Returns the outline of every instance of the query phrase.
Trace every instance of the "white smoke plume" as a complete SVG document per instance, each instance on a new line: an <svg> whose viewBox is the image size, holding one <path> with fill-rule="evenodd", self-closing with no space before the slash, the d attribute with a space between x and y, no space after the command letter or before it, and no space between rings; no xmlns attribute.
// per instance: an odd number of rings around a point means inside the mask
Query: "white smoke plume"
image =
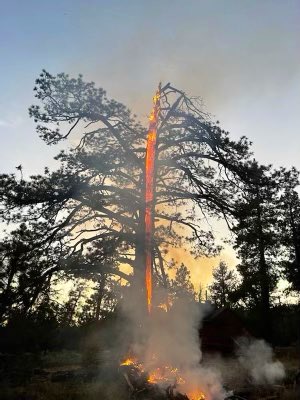
<svg viewBox="0 0 300 400"><path fill-rule="evenodd" d="M135 344L132 348L133 352L144 367L146 371L153 371L164 366L170 366L173 370L177 368L180 379L178 382L177 390L183 394L187 394L191 398L199 398L198 393L204 392L206 400L220 400L225 398L225 392L223 389L221 376L216 369L210 368L204 368L201 364L202 355L199 342L199 328L204 316L207 312L207 307L198 303L182 298L174 303L170 310L167 313L160 309L154 310L151 316L138 321L136 320L137 316L141 317L141 313L137 313L136 309L137 305L136 301L132 304L133 308L131 311L131 305L127 301L126 308L126 313L130 312L130 316L137 331L135 335L136 338L144 338L141 340L137 340ZM164 380L157 384L164 386Z"/></svg>
<svg viewBox="0 0 300 400"><path fill-rule="evenodd" d="M241 364L248 372L252 379L254 384L273 384L283 379L285 375L284 365L279 361L274 361L272 348L267 343L262 340L258 340L242 338L238 340L238 359Z"/></svg>
<svg viewBox="0 0 300 400"><path fill-rule="evenodd" d="M123 306L123 310L130 321L129 325L133 328L132 337L134 338L131 350L146 371L154 371L165 366L177 369L179 376L183 379L178 380L177 390L191 399L200 399L199 393L203 392L206 400L222 400L227 396L224 387L224 383L234 382L234 386L244 383L249 376L253 384L272 384L284 378L284 366L278 361L273 361L272 349L264 341L246 338L240 338L237 342L237 356L228 360L216 355L202 359L199 332L203 319L210 310L209 306L186 299L177 300L167 312L155 306L151 315L147 317L139 307L144 302L138 302L136 296L132 295L127 298ZM168 384L163 381L156 382L163 387Z"/></svg>

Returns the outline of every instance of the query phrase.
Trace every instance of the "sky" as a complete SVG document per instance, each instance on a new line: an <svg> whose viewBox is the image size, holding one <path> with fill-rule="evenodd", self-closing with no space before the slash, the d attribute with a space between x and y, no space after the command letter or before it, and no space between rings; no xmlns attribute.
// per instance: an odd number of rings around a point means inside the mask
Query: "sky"
<svg viewBox="0 0 300 400"><path fill-rule="evenodd" d="M300 170L300 66L300 1L290 0L123 0L60 0L44 1L0 0L0 173L16 172L15 167L22 163L25 177L43 170L44 166L56 166L52 159L58 148L46 146L35 133L34 122L28 118L28 108L34 101L33 93L34 81L43 68L53 74L64 72L77 76L81 72L86 80L92 80L108 91L108 96L124 103L144 120L151 107L151 99L159 81L171 83L188 94L202 97L207 111L214 115L222 127L230 131L232 139L245 135L253 142L253 150L258 161L284 167L297 166Z"/></svg>

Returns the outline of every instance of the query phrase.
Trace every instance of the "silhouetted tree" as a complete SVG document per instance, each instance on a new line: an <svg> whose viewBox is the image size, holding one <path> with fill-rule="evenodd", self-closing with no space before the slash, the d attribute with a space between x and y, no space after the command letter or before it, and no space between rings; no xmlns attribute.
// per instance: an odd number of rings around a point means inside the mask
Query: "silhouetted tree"
<svg viewBox="0 0 300 400"><path fill-rule="evenodd" d="M229 270L227 264L222 260L217 267L213 269L213 281L209 288L211 300L219 307L224 307L230 304L230 295L236 290L237 284L237 279L235 274L233 270Z"/></svg>
<svg viewBox="0 0 300 400"><path fill-rule="evenodd" d="M59 321L61 325L71 326L77 323L78 311L84 296L85 285L81 281L80 283L75 284L69 292L67 301L61 306Z"/></svg>
<svg viewBox="0 0 300 400"><path fill-rule="evenodd" d="M233 298L236 300L241 299L248 308L257 308L260 316L260 321L263 335L269 340L272 331L271 326L270 306L271 304L270 295L275 288L278 278L278 262L282 249L280 245L280 235L277 228L278 224L277 192L278 188L274 179L270 166L260 166L254 161L249 167L247 173L247 183L244 187L244 193L239 202L237 208L237 214L238 221L233 231L236 233L235 242L235 246L240 262L236 268L241 275L242 281Z"/></svg>
<svg viewBox="0 0 300 400"><path fill-rule="evenodd" d="M282 245L284 246L285 250L283 260L284 275L291 284L291 289L300 293L300 201L299 194L297 190L299 187L299 172L294 168L288 170L281 168L277 173L277 177L280 191L279 198L279 225Z"/></svg>
<svg viewBox="0 0 300 400"><path fill-rule="evenodd" d="M61 164L58 170L51 172L46 167L44 174L32 176L29 180L19 180L13 175L0 175L0 216L5 222L21 223L25 220L29 224L44 223L48 228L35 244L59 242L65 254L59 261L60 269L72 274L79 274L84 272L114 274L130 282L143 279L144 257L144 167L146 128L142 126L124 105L108 98L105 91L94 84L84 82L81 75L76 80L63 73L54 76L44 70L36 81L35 93L40 104L30 107L30 113L37 125L37 132L48 145L60 144L72 136L73 147L69 150L62 150L55 159ZM156 189L156 227L153 248L156 279L166 282L165 255L169 246L188 246L195 256L217 254L218 248L214 242L213 232L209 225L203 226L203 218L224 216L229 223L245 162L249 156L249 143L245 137L236 142L204 113L197 99L191 98L169 84L162 88L159 131ZM132 273L126 273L120 267L126 263Z"/></svg>
<svg viewBox="0 0 300 400"><path fill-rule="evenodd" d="M176 273L174 279L171 280L170 285L170 289L171 297L174 299L186 298L195 299L196 294L194 288L194 287L191 281L191 275L189 270L182 262L180 266L176 268Z"/></svg>
<svg viewBox="0 0 300 400"><path fill-rule="evenodd" d="M198 302L201 303L205 300L205 295L206 295L205 291L205 287L200 283L198 288L199 288L198 292L196 294Z"/></svg>
<svg viewBox="0 0 300 400"><path fill-rule="evenodd" d="M120 297L121 291L120 283L116 280L110 276L106 274L99 274L98 280L93 288L91 289L92 293L87 299L79 312L79 316L78 318L79 324L85 324L89 322L94 322L99 321L106 318L110 315L114 313Z"/></svg>
<svg viewBox="0 0 300 400"><path fill-rule="evenodd" d="M0 323L5 322L16 309L25 314L31 309L38 300L40 295L44 296L51 291L51 280L54 274L60 270L59 259L63 255L59 241L46 242L43 235L45 231L45 227L43 223L36 223L29 228L29 224L21 223L18 228L2 239L0 243Z"/></svg>

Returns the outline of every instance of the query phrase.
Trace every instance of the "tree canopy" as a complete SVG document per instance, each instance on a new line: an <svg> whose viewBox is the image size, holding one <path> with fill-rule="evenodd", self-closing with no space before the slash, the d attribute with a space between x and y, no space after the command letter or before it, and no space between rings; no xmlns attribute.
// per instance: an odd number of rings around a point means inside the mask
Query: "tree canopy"
<svg viewBox="0 0 300 400"><path fill-rule="evenodd" d="M54 76L44 70L36 81L35 93L40 104L31 106L29 112L37 124L37 132L48 145L55 145L69 139L70 148L60 151L56 158L61 165L55 172L45 168L44 174L32 176L29 180L19 180L13 175L0 175L1 215L3 221L18 223L26 223L27 227L44 226L40 236L36 238L35 243L60 244L63 256L60 260L61 270L102 271L118 275L130 282L143 268L143 208L145 140L147 130L123 104L108 98L105 91L91 83L84 82L82 76L75 79L63 73ZM203 112L198 99L189 97L183 92L167 84L161 90L161 108L160 112L155 219L156 223L154 247L155 261L154 269L158 280L164 281L166 274L164 267L164 257L168 247L188 244L195 256L216 254L218 250L213 239L213 232L210 228L204 229L203 220L213 216L224 216L228 222L234 207L233 194L238 191L238 182L249 157L249 141L245 138L235 141ZM125 264L130 268L129 273L124 273L120 267Z"/></svg>
<svg viewBox="0 0 300 400"><path fill-rule="evenodd" d="M73 79L64 73L54 76L44 70L36 81L35 94L37 104L30 106L29 114L35 120L37 133L48 146L57 146L57 170L45 167L44 172L25 179L23 175L0 174L0 221L9 225L11 231L1 239L0 302L0 320L5 322L14 311L28 312L38 303L50 298L51 284L57 278L82 278L94 283L93 291L79 320L100 320L102 315L115 309L117 302L112 289L117 279L130 286L130 290L139 286L144 270L145 154L148 123L143 124L125 105L108 97L104 89L96 87L95 83L84 81L82 76ZM272 304L271 296L280 277L288 280L293 290L299 291L300 249L299 240L300 224L299 177L296 168L275 170L270 166L260 165L253 157L249 140L245 136L234 141L204 109L199 98L191 97L168 83L161 88L158 133L155 204L155 230L153 246L155 284L171 291L187 291L194 298L189 272L185 266L179 266L173 282L168 275L169 266L175 267L168 253L171 248L178 247L187 249L196 257L217 255L220 248L214 237L213 222L219 218L225 220L233 235L232 241L239 258L237 267L240 277L240 284L232 290L230 299L246 308L258 308L266 327ZM69 307L76 303L77 294L76 290L69 300ZM227 292L222 294L222 305L228 301Z"/></svg>
<svg viewBox="0 0 300 400"><path fill-rule="evenodd" d="M221 261L218 266L213 269L213 281L209 287L211 300L213 301L213 303L219 307L224 307L230 305L230 296L236 289L237 284L237 280L234 271L229 269L227 265L224 261Z"/></svg>

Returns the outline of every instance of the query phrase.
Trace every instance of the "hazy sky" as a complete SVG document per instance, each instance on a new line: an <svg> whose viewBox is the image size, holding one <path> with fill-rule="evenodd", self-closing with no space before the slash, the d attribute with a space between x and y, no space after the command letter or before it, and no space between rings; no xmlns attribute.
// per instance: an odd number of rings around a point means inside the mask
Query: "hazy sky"
<svg viewBox="0 0 300 400"><path fill-rule="evenodd" d="M102 0L77 0L27 1L0 0L0 139L0 172L14 172L17 165L22 163L25 176L40 171L43 166L52 164L51 159L58 149L47 147L36 135L33 122L28 117L27 109L32 102L34 81L43 67L53 74L64 71L74 76L81 72L87 80L93 80L108 91L108 95L126 104L141 116L148 114L151 106L151 97L159 81L170 82L191 95L200 95L206 104L206 108L220 120L222 127L229 130L234 138L245 135L253 141L255 154L260 162L288 166L294 165L300 169L300 131L300 0L147 0Z"/></svg>

